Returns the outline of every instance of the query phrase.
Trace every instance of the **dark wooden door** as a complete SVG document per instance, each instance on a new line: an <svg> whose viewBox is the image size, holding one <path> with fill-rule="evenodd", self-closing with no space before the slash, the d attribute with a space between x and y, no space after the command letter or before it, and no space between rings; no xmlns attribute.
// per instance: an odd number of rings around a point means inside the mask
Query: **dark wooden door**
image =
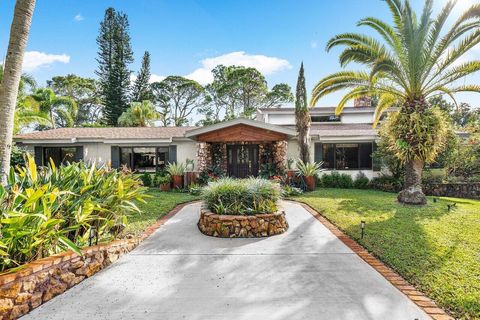
<svg viewBox="0 0 480 320"><path fill-rule="evenodd" d="M227 145L227 156L228 166L227 164L228 175L232 177L245 178L251 176L258 176L259 168L259 146L254 144L248 145Z"/></svg>

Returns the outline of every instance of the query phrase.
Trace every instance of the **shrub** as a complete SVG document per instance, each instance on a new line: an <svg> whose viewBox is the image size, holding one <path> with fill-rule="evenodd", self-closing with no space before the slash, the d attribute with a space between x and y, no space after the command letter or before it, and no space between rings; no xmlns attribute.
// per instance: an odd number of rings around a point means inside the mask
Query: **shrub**
<svg viewBox="0 0 480 320"><path fill-rule="evenodd" d="M166 169L167 172L172 176L180 176L184 175L185 171L185 167L182 163L178 163L174 162L175 163L169 163Z"/></svg>
<svg viewBox="0 0 480 320"><path fill-rule="evenodd" d="M285 197L296 196L301 195L303 192L303 190L299 188L288 185L285 185L283 188L283 194Z"/></svg>
<svg viewBox="0 0 480 320"><path fill-rule="evenodd" d="M96 168L95 164L90 166L83 163L74 163L56 168L53 163L38 170L33 159L28 155L26 167L18 167L17 172L11 167L7 187L0 186L0 215L1 219L0 232L0 271L68 249L79 252L78 248L88 244L91 229L96 228L99 240L110 240L123 230L129 215L140 212L132 200L143 201L145 188L141 188L141 182L131 174L124 174L104 166Z"/></svg>
<svg viewBox="0 0 480 320"><path fill-rule="evenodd" d="M206 185L208 182L217 180L223 176L223 172L219 166L212 166L201 171L197 180L200 185Z"/></svg>
<svg viewBox="0 0 480 320"><path fill-rule="evenodd" d="M381 175L383 176L373 178L369 183L370 188L388 192L398 192L403 189L402 188L403 185L401 179L396 178L392 176L385 175Z"/></svg>
<svg viewBox="0 0 480 320"><path fill-rule="evenodd" d="M146 173L141 174L139 177L145 187L149 187L153 185L152 184L153 181L150 173L144 172Z"/></svg>
<svg viewBox="0 0 480 320"><path fill-rule="evenodd" d="M162 172L160 172L155 175L153 180L153 184L155 187L159 187L160 185L167 184L171 182L171 177L168 173Z"/></svg>
<svg viewBox="0 0 480 320"><path fill-rule="evenodd" d="M191 195L197 196L201 194L202 188L199 184L195 183L193 183L188 186L188 190Z"/></svg>
<svg viewBox="0 0 480 320"><path fill-rule="evenodd" d="M369 180L364 173L360 171L356 176L354 181L353 183L353 187L357 189L364 189L368 188Z"/></svg>
<svg viewBox="0 0 480 320"><path fill-rule="evenodd" d="M352 188L353 186L353 180L350 175L343 173L341 174L336 171L334 171L329 174L324 174L321 178L321 185L322 187L331 188Z"/></svg>
<svg viewBox="0 0 480 320"><path fill-rule="evenodd" d="M212 211L218 214L226 214L237 215L265 213L273 213L278 210L277 203L281 196L281 189L279 184L265 179L255 178L242 179L222 178L215 182L209 183L202 191L202 196L205 201L208 208Z"/></svg>

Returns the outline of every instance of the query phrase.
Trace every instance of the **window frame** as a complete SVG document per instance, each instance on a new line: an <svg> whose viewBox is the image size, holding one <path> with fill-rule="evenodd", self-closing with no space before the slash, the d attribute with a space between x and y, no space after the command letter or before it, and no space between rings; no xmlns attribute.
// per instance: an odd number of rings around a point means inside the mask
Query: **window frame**
<svg viewBox="0 0 480 320"><path fill-rule="evenodd" d="M135 172L142 173L147 172L156 173L162 170L159 165L159 157L161 153L166 154L165 160L168 164L170 157L170 152L169 146L141 146L136 145L132 146L125 146L119 147L119 161L120 165L127 165L128 168ZM155 169L153 172L144 170L145 168L141 171L136 167L135 160L135 156L134 158L136 148L155 148ZM125 149L129 149L129 158L128 163L124 163L123 158L123 150L127 150ZM136 154L141 154L140 152ZM165 163L165 168L167 165Z"/></svg>
<svg viewBox="0 0 480 320"><path fill-rule="evenodd" d="M324 147L328 146L333 148L333 163L332 167L324 168L328 170L345 171L356 171L369 170L373 170L374 166L374 160L372 155L374 151L374 142L347 142L329 143L325 143L321 142L319 147L321 147L322 157L322 162L325 157ZM337 169L337 145L344 145L347 144L356 145L357 151L357 168L347 168ZM369 155L370 159L370 167L361 167L361 163L365 161L361 161L361 144L366 145L370 145L371 154ZM317 144L314 146L317 147Z"/></svg>

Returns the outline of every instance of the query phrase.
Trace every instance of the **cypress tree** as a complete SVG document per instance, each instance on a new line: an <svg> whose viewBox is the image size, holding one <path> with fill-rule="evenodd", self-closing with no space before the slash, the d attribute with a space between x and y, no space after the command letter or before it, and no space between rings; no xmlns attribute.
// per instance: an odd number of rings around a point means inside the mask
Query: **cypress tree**
<svg viewBox="0 0 480 320"><path fill-rule="evenodd" d="M300 155L301 160L305 163L310 162L310 154L309 150L310 138L309 136L311 119L307 102L306 89L303 62L302 62L298 77L296 88L295 113L296 127L298 134L299 147Z"/></svg>
<svg viewBox="0 0 480 320"><path fill-rule="evenodd" d="M104 116L107 124L117 126L118 117L128 108L129 102L128 94L130 85L130 76L131 72L128 68L128 64L133 63L133 54L130 43L129 28L128 18L125 13L117 12L112 8L108 8L105 13L104 20L101 22L99 35L96 40L99 47L97 60L98 64L98 69L95 74L99 75L104 105Z"/></svg>
<svg viewBox="0 0 480 320"><path fill-rule="evenodd" d="M147 100L152 100L152 94L149 83L151 74L150 71L150 55L148 51L145 51L142 60L142 65L137 77L134 83L132 90L132 100L137 102L141 102Z"/></svg>

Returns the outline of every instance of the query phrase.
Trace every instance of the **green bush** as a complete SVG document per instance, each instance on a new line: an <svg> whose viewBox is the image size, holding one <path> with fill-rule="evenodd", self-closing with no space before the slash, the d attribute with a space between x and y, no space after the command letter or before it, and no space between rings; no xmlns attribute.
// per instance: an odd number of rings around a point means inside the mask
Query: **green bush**
<svg viewBox="0 0 480 320"><path fill-rule="evenodd" d="M74 163L56 168L53 163L46 167L37 169L33 159L28 156L26 167L11 168L7 187L0 186L0 271L18 266L27 262L69 249L79 252L78 248L88 244L90 232L93 227L98 231L99 241L110 240L120 233L126 225L128 216L139 211L133 200L143 201L145 188L141 188L141 182L130 174L124 174L104 166L96 168L95 164L90 166L83 163Z"/></svg>
<svg viewBox="0 0 480 320"><path fill-rule="evenodd" d="M248 215L262 213L275 213L278 209L277 203L281 196L281 189L279 184L265 179L257 178L240 179L222 178L215 182L209 183L202 191L202 196L208 208L212 211L218 214L239 215Z"/></svg>
<svg viewBox="0 0 480 320"><path fill-rule="evenodd" d="M303 192L303 190L299 188L288 185L284 185L286 186L283 186L283 194L285 197L296 196L301 195Z"/></svg>
<svg viewBox="0 0 480 320"><path fill-rule="evenodd" d="M146 173L141 174L139 177L145 187L149 187L153 185L152 184L153 181L150 173L144 172Z"/></svg>
<svg viewBox="0 0 480 320"><path fill-rule="evenodd" d="M381 175L383 176L373 178L369 183L369 187L373 189L389 192L398 192L403 189L402 188L403 184L401 179L396 178L392 176L385 175Z"/></svg>
<svg viewBox="0 0 480 320"><path fill-rule="evenodd" d="M356 176L354 181L353 183L353 187L357 189L367 189L369 184L369 180L364 173L360 171Z"/></svg>
<svg viewBox="0 0 480 320"><path fill-rule="evenodd" d="M330 188L352 188L353 186L353 180L350 175L343 173L341 174L336 171L334 171L329 174L326 174L322 175L320 179L322 188L323 187Z"/></svg>
<svg viewBox="0 0 480 320"><path fill-rule="evenodd" d="M158 187L163 184L166 184L171 182L171 177L168 173L164 172L160 172L154 175L153 184L154 187Z"/></svg>

